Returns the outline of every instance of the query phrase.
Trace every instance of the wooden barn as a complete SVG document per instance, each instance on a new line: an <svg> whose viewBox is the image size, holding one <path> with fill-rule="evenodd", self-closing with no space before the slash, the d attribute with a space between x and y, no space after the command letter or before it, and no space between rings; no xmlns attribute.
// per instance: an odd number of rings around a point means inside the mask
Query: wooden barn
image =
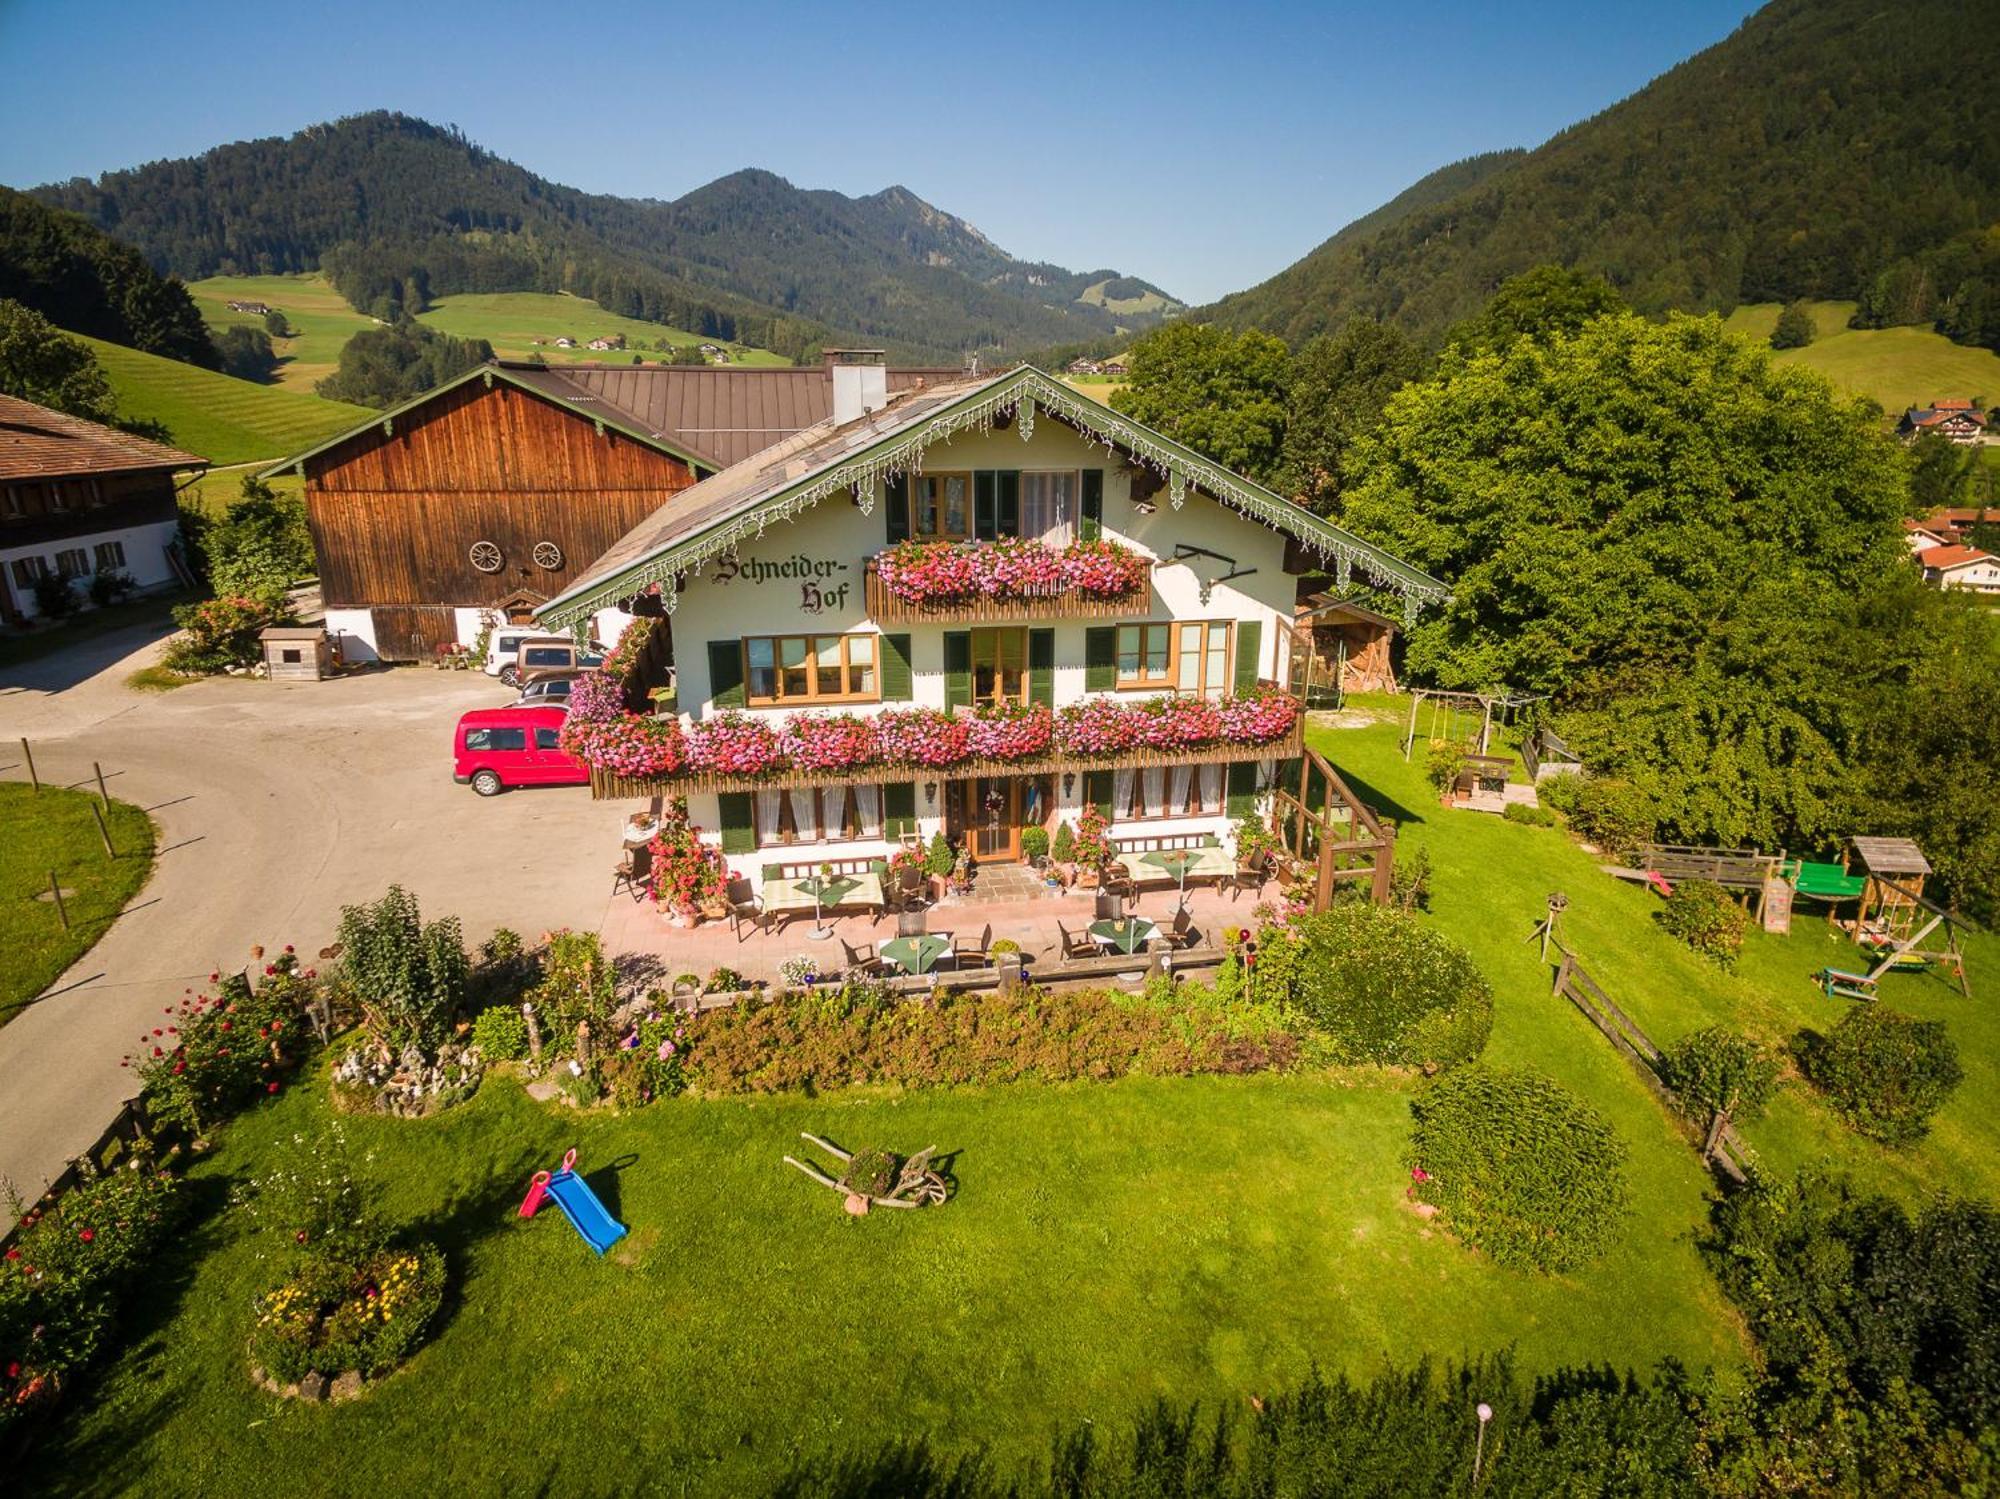
<svg viewBox="0 0 2000 1499"><path fill-rule="evenodd" d="M538 606L563 592L589 563L685 487L825 417L833 410L833 367L546 366L503 362L481 367L276 467L301 475L329 630L347 661L426 659L455 644L472 645L488 623L527 623ZM628 617L613 608L595 621L599 639L613 640ZM893 371L891 388L937 376L938 371Z"/></svg>

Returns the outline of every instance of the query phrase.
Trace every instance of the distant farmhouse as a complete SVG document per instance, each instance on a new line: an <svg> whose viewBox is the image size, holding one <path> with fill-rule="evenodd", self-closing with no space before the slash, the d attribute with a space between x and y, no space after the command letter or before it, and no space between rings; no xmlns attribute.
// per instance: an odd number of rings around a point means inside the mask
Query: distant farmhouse
<svg viewBox="0 0 2000 1499"><path fill-rule="evenodd" d="M117 574L138 590L170 586L180 578L178 559L172 552L179 531L175 471L208 467L204 458L13 397L0 395L0 620L17 626L38 613L37 585L48 588L47 578L64 580L79 597L95 574Z"/></svg>
<svg viewBox="0 0 2000 1499"><path fill-rule="evenodd" d="M270 305L262 301L250 300L229 300L226 305L229 311L262 316L267 315L273 310Z"/></svg>
<svg viewBox="0 0 2000 1499"><path fill-rule="evenodd" d="M1099 365L1097 373L1108 376L1123 376L1127 374L1128 370L1127 364L1121 359L1112 359L1103 362Z"/></svg>
<svg viewBox="0 0 2000 1499"><path fill-rule="evenodd" d="M623 351L627 345L623 335L614 334L591 339L586 347L593 351Z"/></svg>
<svg viewBox="0 0 2000 1499"><path fill-rule="evenodd" d="M2000 558L1974 547L1954 544L1933 547L1919 553L1917 559L1924 569L1925 583L1940 588L1963 589L1983 594L2000 594Z"/></svg>
<svg viewBox="0 0 2000 1499"><path fill-rule="evenodd" d="M1906 442L1927 434L1939 435L1956 444L1969 445L1979 444L1987 439L1987 414L1969 400L1937 400L1928 407L1907 409L1898 425L1897 432Z"/></svg>
<svg viewBox="0 0 2000 1499"><path fill-rule="evenodd" d="M1066 367L1067 374L1081 376L1094 376L1102 373L1102 364L1098 361L1080 357L1071 361Z"/></svg>
<svg viewBox="0 0 2000 1499"><path fill-rule="evenodd" d="M571 336L560 336L555 341L555 347L562 349L573 349L577 347L577 341Z"/></svg>

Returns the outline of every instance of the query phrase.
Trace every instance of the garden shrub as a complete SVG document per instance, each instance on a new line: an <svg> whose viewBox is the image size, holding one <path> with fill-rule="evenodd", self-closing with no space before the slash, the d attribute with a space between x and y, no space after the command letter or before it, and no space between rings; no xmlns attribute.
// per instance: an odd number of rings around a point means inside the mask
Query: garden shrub
<svg viewBox="0 0 2000 1499"><path fill-rule="evenodd" d="M1441 794L1447 792L1465 767L1469 758L1467 750L1461 745L1445 741L1434 741L1429 745L1425 765L1426 778Z"/></svg>
<svg viewBox="0 0 2000 1499"><path fill-rule="evenodd" d="M429 1243L368 1249L357 1253L325 1248L296 1257L282 1280L259 1299L250 1344L250 1361L280 1383L293 1383L310 1372L334 1377L352 1370L372 1379L398 1366L421 1344L442 1302L446 1269L442 1253Z"/></svg>
<svg viewBox="0 0 2000 1499"><path fill-rule="evenodd" d="M1403 911L1428 911L1430 907L1430 885L1433 873L1433 861L1427 847L1404 844L1394 851L1391 877L1391 902ZM1346 882L1345 889L1363 890L1362 884L1359 880Z"/></svg>
<svg viewBox="0 0 2000 1499"><path fill-rule="evenodd" d="M1750 916L1719 884L1701 879L1680 880L1658 914L1661 927L1704 956L1725 967L1733 967L1745 939Z"/></svg>
<svg viewBox="0 0 2000 1499"><path fill-rule="evenodd" d="M1758 1118L1776 1089L1782 1061L1754 1040L1717 1025L1692 1032L1664 1050L1659 1073L1687 1117L1705 1125L1717 1112L1727 1113L1734 1121Z"/></svg>
<svg viewBox="0 0 2000 1499"><path fill-rule="evenodd" d="M124 600L135 590L136 584L131 575L120 570L99 570L93 574L88 585L88 595L93 605L100 608L109 607Z"/></svg>
<svg viewBox="0 0 2000 1499"><path fill-rule="evenodd" d="M284 1072L312 1044L312 1032L305 1013L317 994L314 979L298 970L295 956L289 950L268 965L255 988L241 975L209 975L217 991L184 997L120 1064L137 1071L146 1108L152 1118L198 1137L225 1117L280 1089Z"/></svg>
<svg viewBox="0 0 2000 1499"><path fill-rule="evenodd" d="M1020 851L1023 859L1032 863L1046 856L1050 845L1050 836L1045 828L1038 825L1032 825L1022 829L1020 836Z"/></svg>
<svg viewBox="0 0 2000 1499"><path fill-rule="evenodd" d="M376 1222L374 1193L354 1173L352 1153L343 1127L337 1119L330 1119L310 1134L294 1133L268 1169L245 1184L239 1195L244 1211L277 1251L287 1253L298 1247L360 1257L382 1246L383 1236Z"/></svg>
<svg viewBox="0 0 2000 1499"><path fill-rule="evenodd" d="M1258 997L1290 1006L1330 1043L1334 1061L1391 1065L1450 1065L1475 1058L1485 1045L1492 1025L1492 991L1466 950L1408 912L1355 902L1296 919L1286 928L1269 928L1260 943L1257 965Z"/></svg>
<svg viewBox="0 0 2000 1499"><path fill-rule="evenodd" d="M487 1063L520 1061L528 1056L528 1033L525 1018L516 1007L509 1005L496 1005L481 1011L473 1023L472 1042Z"/></svg>
<svg viewBox="0 0 2000 1499"><path fill-rule="evenodd" d="M127 1168L84 1178L60 1196L29 1208L15 1200L21 1228L0 1266L0 1442L4 1442L14 1427L52 1405L64 1383L104 1347L124 1299L134 1294L178 1222L182 1191L176 1178L136 1160Z"/></svg>
<svg viewBox="0 0 2000 1499"><path fill-rule="evenodd" d="M1595 1110L1553 1080L1530 1071L1473 1066L1450 1073L1411 1104L1416 1123L1410 1153L1418 1196L1438 1208L1446 1225L1464 1241L1487 1252L1499 1264L1561 1271L1591 1263L1609 1247L1626 1212L1625 1147L1610 1125Z"/></svg>
<svg viewBox="0 0 2000 1499"><path fill-rule="evenodd" d="M945 991L932 1003L901 1002L877 986L849 985L837 990L785 994L769 1002L751 1001L682 1018L688 1086L705 1094L767 1093L877 1083L915 1087L1036 1080L1109 1079L1131 1074L1245 1073L1289 1066L1298 1055L1298 1040L1269 1012L1242 1005L1169 1002L1102 990L960 996Z"/></svg>
<svg viewBox="0 0 2000 1499"><path fill-rule="evenodd" d="M1585 778L1581 772L1565 771L1550 774L1536 783L1537 798L1542 807L1569 816L1573 815L1579 803Z"/></svg>
<svg viewBox="0 0 2000 1499"><path fill-rule="evenodd" d="M603 1061L603 1075L615 1101L621 1109L642 1106L659 1098L675 1096L685 1090L686 1017L671 1010L665 1012L655 1009L633 1022L615 1050Z"/></svg>
<svg viewBox="0 0 2000 1499"><path fill-rule="evenodd" d="M1547 807L1519 802L1510 802L1505 804L1502 810L1503 820L1527 826L1548 827L1555 826L1558 820L1554 811Z"/></svg>
<svg viewBox="0 0 2000 1499"><path fill-rule="evenodd" d="M173 618L184 633L170 640L160 659L165 667L188 676L220 673L232 667L249 667L261 658L260 633L264 627L292 622L293 615L286 602L240 596L223 596L173 608Z"/></svg>
<svg viewBox="0 0 2000 1499"><path fill-rule="evenodd" d="M1051 845L1051 857L1055 862L1065 864L1073 862L1075 833L1070 821L1065 820L1059 823Z"/></svg>
<svg viewBox="0 0 2000 1499"><path fill-rule="evenodd" d="M72 578L58 573L42 573L34 579L31 590L38 615L46 620L58 620L66 617L75 611L78 602Z"/></svg>
<svg viewBox="0 0 2000 1499"><path fill-rule="evenodd" d="M381 899L371 904L343 907L339 928L340 978L362 1008L370 1032L393 1053L413 1044L428 1052L446 1035L467 989L469 963L456 916L423 923L416 896L394 884Z"/></svg>
<svg viewBox="0 0 2000 1499"><path fill-rule="evenodd" d="M1573 809L1569 815L1576 831L1608 853L1627 853L1653 839L1657 827L1656 813L1649 798L1639 787L1621 779L1591 776L1584 778L1575 795Z"/></svg>
<svg viewBox="0 0 2000 1499"><path fill-rule="evenodd" d="M1802 1071L1851 1127L1866 1136L1893 1147L1913 1143L1928 1133L1929 1121L1964 1077L1956 1047L1943 1022L1921 1020L1871 1003L1851 1010L1828 1034L1801 1032L1794 1046Z"/></svg>
<svg viewBox="0 0 2000 1499"><path fill-rule="evenodd" d="M543 978L530 996L546 1028L550 1047L559 1056L574 1051L578 1024L588 1022L593 1036L600 1041L609 1040L612 1011L615 1005L615 972L596 934L563 930L552 935L543 960Z"/></svg>

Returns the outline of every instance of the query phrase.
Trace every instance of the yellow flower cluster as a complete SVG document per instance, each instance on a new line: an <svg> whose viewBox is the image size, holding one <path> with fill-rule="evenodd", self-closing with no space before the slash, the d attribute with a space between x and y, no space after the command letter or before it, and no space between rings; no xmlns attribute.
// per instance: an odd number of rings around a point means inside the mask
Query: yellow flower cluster
<svg viewBox="0 0 2000 1499"><path fill-rule="evenodd" d="M309 1296L302 1286L295 1284L285 1284L265 1297L258 1321L260 1326L273 1325L303 1327L315 1319L319 1309L317 1299Z"/></svg>
<svg viewBox="0 0 2000 1499"><path fill-rule="evenodd" d="M415 1295L420 1264L418 1257L412 1254L402 1254L389 1261L376 1281L377 1294L367 1302L363 1309L364 1317L386 1322L392 1319L397 1309L406 1305Z"/></svg>

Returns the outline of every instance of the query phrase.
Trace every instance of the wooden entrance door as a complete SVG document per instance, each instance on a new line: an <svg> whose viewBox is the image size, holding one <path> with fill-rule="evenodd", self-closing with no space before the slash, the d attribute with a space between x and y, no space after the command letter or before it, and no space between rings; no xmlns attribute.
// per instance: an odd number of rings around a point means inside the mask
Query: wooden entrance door
<svg viewBox="0 0 2000 1499"><path fill-rule="evenodd" d="M947 812L947 834L955 840L964 840L976 861L992 862L1018 861L1021 856L1020 833L1025 826L1045 824L1052 806L1052 787L1048 777L989 777L950 782Z"/></svg>

